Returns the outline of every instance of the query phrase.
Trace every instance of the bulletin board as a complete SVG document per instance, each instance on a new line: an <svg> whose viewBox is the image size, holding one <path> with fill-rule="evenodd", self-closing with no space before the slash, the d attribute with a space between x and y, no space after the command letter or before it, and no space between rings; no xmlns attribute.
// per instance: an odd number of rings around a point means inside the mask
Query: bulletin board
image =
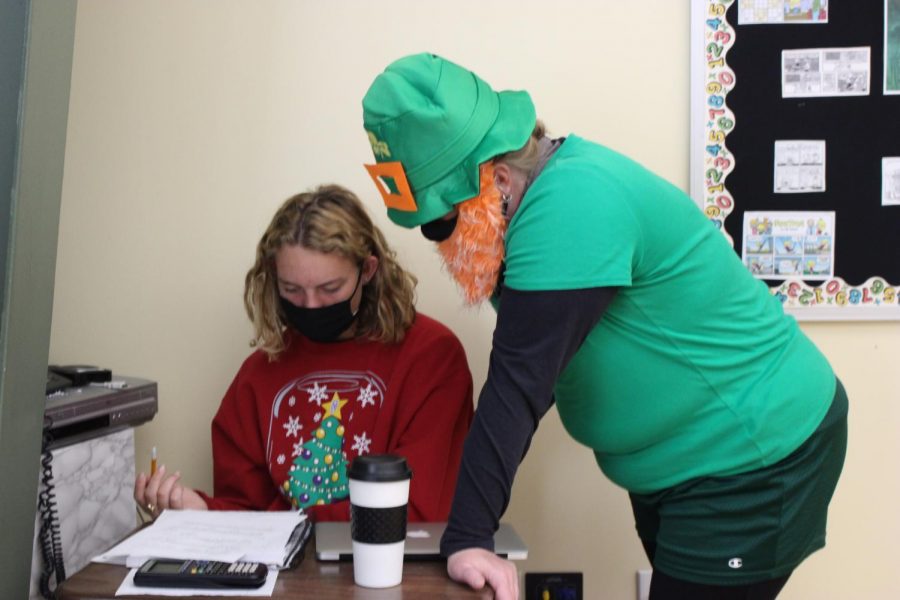
<svg viewBox="0 0 900 600"><path fill-rule="evenodd" d="M900 320L900 0L691 0L691 195L697 204L730 241L743 262L799 320Z"/></svg>

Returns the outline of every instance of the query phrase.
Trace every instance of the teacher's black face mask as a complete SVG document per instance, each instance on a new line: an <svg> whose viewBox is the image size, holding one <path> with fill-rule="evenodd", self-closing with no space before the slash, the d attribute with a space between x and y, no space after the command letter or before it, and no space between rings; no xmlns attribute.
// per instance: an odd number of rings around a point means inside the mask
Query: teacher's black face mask
<svg viewBox="0 0 900 600"><path fill-rule="evenodd" d="M360 284L362 268L353 291L347 299L331 305L315 308L298 307L283 297L280 297L280 304L283 314L290 325L305 337L317 342L331 342L337 340L350 326L355 319L357 314L352 311L351 302Z"/></svg>

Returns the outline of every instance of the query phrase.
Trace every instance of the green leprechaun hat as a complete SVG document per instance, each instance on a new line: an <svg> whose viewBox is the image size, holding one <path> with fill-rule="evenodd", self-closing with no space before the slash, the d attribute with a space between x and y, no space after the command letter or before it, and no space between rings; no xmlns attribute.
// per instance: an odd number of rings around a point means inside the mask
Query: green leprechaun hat
<svg viewBox="0 0 900 600"><path fill-rule="evenodd" d="M527 141L536 123L535 110L529 94L524 91L495 91L474 73L434 54L422 53L402 58L390 64L372 83L363 100L363 120L376 161L376 165L365 165L386 202L389 219L402 226L412 228L444 216L458 203L479 195L479 165L498 155L521 148Z"/></svg>

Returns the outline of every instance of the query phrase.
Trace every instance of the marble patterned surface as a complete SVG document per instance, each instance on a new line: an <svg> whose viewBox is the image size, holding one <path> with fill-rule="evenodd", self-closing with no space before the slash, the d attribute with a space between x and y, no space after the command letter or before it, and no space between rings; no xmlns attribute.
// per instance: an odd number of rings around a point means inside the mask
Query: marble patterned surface
<svg viewBox="0 0 900 600"><path fill-rule="evenodd" d="M136 527L137 519L132 494L135 470L133 428L127 429L53 450L53 478L66 574L72 574L84 567L92 557L104 551ZM31 599L41 598L38 583L43 562L37 540L40 523L39 515L36 519L32 569Z"/></svg>

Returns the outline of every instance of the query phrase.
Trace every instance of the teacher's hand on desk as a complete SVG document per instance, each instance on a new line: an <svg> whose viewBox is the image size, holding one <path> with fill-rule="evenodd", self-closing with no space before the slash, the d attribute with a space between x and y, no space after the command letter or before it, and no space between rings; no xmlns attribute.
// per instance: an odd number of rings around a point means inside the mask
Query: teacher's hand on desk
<svg viewBox="0 0 900 600"><path fill-rule="evenodd" d="M487 583L494 591L495 600L515 600L519 597L517 569L513 563L481 548L472 548L456 552L448 557L447 566L447 571L451 579L468 585L474 589L479 590Z"/></svg>
<svg viewBox="0 0 900 600"><path fill-rule="evenodd" d="M207 510L208 506L202 497L193 490L184 486L179 483L181 475L179 471L167 476L164 464L156 473L149 477L141 472L135 480L134 497L139 506L154 517L158 515L163 509L180 509Z"/></svg>

